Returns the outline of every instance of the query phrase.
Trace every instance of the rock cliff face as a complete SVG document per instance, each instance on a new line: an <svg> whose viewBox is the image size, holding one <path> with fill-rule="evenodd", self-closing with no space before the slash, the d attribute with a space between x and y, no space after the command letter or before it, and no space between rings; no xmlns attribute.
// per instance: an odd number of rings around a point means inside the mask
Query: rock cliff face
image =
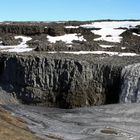
<svg viewBox="0 0 140 140"><path fill-rule="evenodd" d="M52 55L47 54L45 55L8 55L2 56L1 63L1 72L0 79L2 88L14 94L25 103L31 104L29 103L41 104L49 106L53 106L65 108L69 108L93 105L98 105L108 103L117 103L119 99L118 95L120 84L120 78L121 66L117 66L108 64L101 64L90 62L87 60L80 60L79 58L75 59L64 57L64 56L52 58Z"/></svg>
<svg viewBox="0 0 140 140"><path fill-rule="evenodd" d="M31 25L27 25L21 24L23 25L19 24L21 25L15 24L11 24L13 25L0 25L0 33L8 33L17 34L22 35L20 34L27 35L39 35L45 32L44 26Z"/></svg>
<svg viewBox="0 0 140 140"><path fill-rule="evenodd" d="M101 27L94 27L92 21L89 22L51 22L10 22L6 23L6 22L0 24L0 87L1 97L7 92L9 96L7 101L3 98L7 103L12 102L9 99L12 95L18 98L24 103L59 107L64 108L70 108L86 106L106 104L122 102L139 102L139 69L137 65L134 67L129 65L139 62L140 42L139 27L129 28L124 28L121 21L118 29L113 27L109 23L105 23L113 31L108 33L105 38L101 39L104 35L99 33L103 28L101 22L97 22ZM112 32L116 32L114 30L123 30L121 34L117 38L122 40L111 42L110 39L114 40ZM80 39L73 39L71 43L68 41L72 34ZM94 51L93 54L82 55L83 51ZM14 53L4 54L4 52L16 52L14 55ZM25 43L23 40L23 34L26 39ZM32 51L27 53L22 53L28 50ZM73 55L76 50L78 55ZM27 42L27 36L31 38ZM26 50L21 50L25 47L26 45ZM65 51L70 52L65 55ZM20 54L15 54L18 52L23 52ZM50 41L50 38L55 41ZM134 56L132 57L125 57L127 56ZM21 47L19 51L19 46ZM99 53L100 55L95 55ZM14 48L14 51L11 48ZM85 24L89 23L89 25Z"/></svg>

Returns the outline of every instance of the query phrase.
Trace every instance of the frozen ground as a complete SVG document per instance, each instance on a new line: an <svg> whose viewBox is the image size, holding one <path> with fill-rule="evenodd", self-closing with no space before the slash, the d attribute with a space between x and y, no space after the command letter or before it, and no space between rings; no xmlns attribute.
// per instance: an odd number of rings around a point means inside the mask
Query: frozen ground
<svg viewBox="0 0 140 140"><path fill-rule="evenodd" d="M123 56L123 55L128 56L133 56L137 54L135 54L127 53L130 50L126 50L126 53L123 54L119 53L118 53L120 51L118 48L118 52L117 52L116 48L116 52L112 52L113 48L111 47L116 47L118 46L119 49L120 45L125 52L125 49L129 44L128 44L123 40L123 36L119 36L128 29L136 27L138 25L140 25L140 21L100 21L96 22L88 22L91 24L85 24L79 23L78 25L70 24L67 25L63 24L63 28L59 31L56 27L56 32L62 32L64 27L64 35L56 36L52 36L49 34L45 32L44 43L46 48L48 41L49 41L51 45L57 42L57 41L61 41L65 42L67 46L71 47L78 44L82 44L86 43L88 47L88 43L90 44L94 43L99 45L102 49L97 52L90 52L93 54L100 54L105 53L110 55L114 55ZM14 33L15 39L22 39L22 42L18 45L16 45L2 46L2 38L0 35L0 51L7 52L18 52L16 53L22 52L20 53L25 52L32 51L34 46L32 45L36 42L34 41L37 40L41 42L43 35L41 36L33 36L29 37L25 36L15 36L15 34ZM132 35L137 38L132 41L137 42L138 38L139 36L140 38L140 34L133 32ZM66 32L65 30L68 29L72 29L72 32ZM49 29L49 26L45 25L44 28ZM29 45L28 47L28 41L32 40L29 44L30 46L31 44L31 49ZM86 28L90 29L87 31L90 31L88 33L85 29L82 28ZM81 52L79 53L87 54L87 52ZM93 48L94 46L96 51L96 44L95 46L93 44ZM104 50L107 49L107 52L101 51ZM89 41L88 38L88 34L89 33ZM74 54L79 54L78 52ZM94 33L93 35L92 37L92 33ZM58 26L59 28L59 25L55 25Z"/></svg>
<svg viewBox="0 0 140 140"><path fill-rule="evenodd" d="M140 21L105 21L101 22L94 22L90 24L81 25L81 27L88 28L99 28L99 30L92 30L92 32L96 34L102 36L100 37L95 39L95 41L101 41L99 40L110 42L115 42L119 43L121 41L122 37L119 35L122 33L125 31L126 31L126 29L132 28L140 24Z"/></svg>
<svg viewBox="0 0 140 140"><path fill-rule="evenodd" d="M116 105L111 105L85 108L73 109L70 110L60 109L42 107L24 106L19 105L17 106L9 106L5 108L7 108L13 112L24 118L29 123L29 127L35 132L40 135L48 138L53 137L56 139L65 140L139 140L140 138L140 104L120 104ZM50 139L50 140L54 140L54 139Z"/></svg>
<svg viewBox="0 0 140 140"><path fill-rule="evenodd" d="M101 41L99 40L110 42L116 43L120 43L122 38L120 35L125 31L126 31L126 29L132 28L140 24L140 21L103 21L101 22L94 22L90 24L88 24L77 26L65 26L65 28L70 29L70 28L73 29L75 28L76 29L80 27L87 28L98 28L97 30L93 30L90 32L94 32L92 33L102 36L93 40L96 41ZM75 34L67 34L63 36L59 36L53 37L49 36L47 37L50 42L55 43L57 41L61 40L67 43L72 43L72 40L86 41L85 40L82 36L78 38L77 37ZM137 36L139 36L138 34Z"/></svg>
<svg viewBox="0 0 140 140"><path fill-rule="evenodd" d="M100 47L105 48L112 48L114 46L112 45L104 45L100 44Z"/></svg>
<svg viewBox="0 0 140 140"><path fill-rule="evenodd" d="M94 22L90 24L81 25L81 27L90 28L94 28L92 27L97 28L121 28L119 27L126 28L130 28L135 27L135 26L140 24L140 21L103 21L101 22Z"/></svg>
<svg viewBox="0 0 140 140"><path fill-rule="evenodd" d="M79 26L65 26L65 28L70 29L72 28L75 29L79 28Z"/></svg>
<svg viewBox="0 0 140 140"><path fill-rule="evenodd" d="M34 50L32 48L28 48L28 45L26 43L32 39L31 37L19 36L15 36L15 39L22 39L22 41L19 45L15 45L5 46L0 45L0 50L3 52L28 52Z"/></svg>
<svg viewBox="0 0 140 140"><path fill-rule="evenodd" d="M110 56L121 56L119 57L124 56L140 56L138 54L134 53L128 53L130 52L122 53L118 52L104 51L72 51L74 52L67 51L69 52L64 51L60 51L60 53L73 54L79 55L80 54L94 54L98 55L102 54L106 54ZM50 52L47 53L57 53L59 52L52 51Z"/></svg>
<svg viewBox="0 0 140 140"><path fill-rule="evenodd" d="M140 36L140 34L133 33L133 35Z"/></svg>
<svg viewBox="0 0 140 140"><path fill-rule="evenodd" d="M48 35L47 37L48 41L52 43L56 43L56 41L61 41L65 42L69 44L72 43L73 40L84 41L86 41L83 36L79 35L75 33L76 34L66 34L62 36L54 36L56 37L50 36Z"/></svg>

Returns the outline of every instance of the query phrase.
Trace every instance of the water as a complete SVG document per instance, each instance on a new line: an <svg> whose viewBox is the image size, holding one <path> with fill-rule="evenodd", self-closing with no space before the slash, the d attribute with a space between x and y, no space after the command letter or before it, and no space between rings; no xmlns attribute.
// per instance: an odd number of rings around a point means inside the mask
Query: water
<svg viewBox="0 0 140 140"><path fill-rule="evenodd" d="M140 106L139 104L127 105L123 104L113 105L102 106L74 109L69 110L63 109L49 108L43 107L27 106L21 105L5 106L6 108L7 109L13 112L19 116L25 119L28 123L29 128L37 134L41 136L50 140L55 140L51 138L53 137L58 140L113 140L139 140L140 138Z"/></svg>
<svg viewBox="0 0 140 140"><path fill-rule="evenodd" d="M125 67L122 71L121 78L122 76L122 82L120 97L120 102L123 103L140 103L140 63L131 65Z"/></svg>

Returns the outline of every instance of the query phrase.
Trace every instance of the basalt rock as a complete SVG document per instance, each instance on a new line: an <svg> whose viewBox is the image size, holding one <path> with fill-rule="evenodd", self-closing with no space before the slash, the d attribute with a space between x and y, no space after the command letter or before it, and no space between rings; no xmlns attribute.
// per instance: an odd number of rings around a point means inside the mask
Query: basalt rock
<svg viewBox="0 0 140 140"><path fill-rule="evenodd" d="M44 33L44 26L33 25L19 24L15 24L5 25L1 24L0 27L0 33L10 33L20 35L38 35Z"/></svg>
<svg viewBox="0 0 140 140"><path fill-rule="evenodd" d="M8 34L4 35L6 34L1 34L1 39L2 43L1 44L5 46L16 45L18 45L21 41L21 39L15 39L13 35L12 34Z"/></svg>
<svg viewBox="0 0 140 140"><path fill-rule="evenodd" d="M49 26L47 32L48 30L47 34L51 36L60 36L65 34L64 27L63 25L59 24L54 24Z"/></svg>
<svg viewBox="0 0 140 140"><path fill-rule="evenodd" d="M5 90L12 93L16 93L16 95L23 103L30 104L35 104L42 105L59 107L64 108L71 108L85 106L98 105L112 103L117 103L119 100L119 92L121 85L120 77L122 68L126 64L126 60L128 61L127 63L133 63L127 57L121 64L119 58L120 57L111 59L110 57L100 57L81 55L74 58L73 55L57 54L51 54L43 53L45 54L35 53L31 54L17 55L18 54L2 55L0 62L1 67L0 74L0 86ZM111 64L113 59L115 63Z"/></svg>

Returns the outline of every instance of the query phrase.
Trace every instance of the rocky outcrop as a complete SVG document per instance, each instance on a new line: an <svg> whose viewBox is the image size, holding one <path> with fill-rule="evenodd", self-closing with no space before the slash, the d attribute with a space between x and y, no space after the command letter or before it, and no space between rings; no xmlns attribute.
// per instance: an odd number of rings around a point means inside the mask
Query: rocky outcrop
<svg viewBox="0 0 140 140"><path fill-rule="evenodd" d="M36 104L43 104L43 105L67 108L79 107L84 106L97 105L109 103L117 103L119 99L119 94L118 96L120 85L120 75L122 67L118 65L114 65L107 63L105 64L97 62L93 60L92 62L88 60L82 60L78 58L73 58L73 56L69 57L65 55L58 55L54 56L50 54L38 55L40 54L28 55L8 55L2 56L1 62L1 66L0 85L7 91L17 95L18 98L22 100L22 102L29 104L33 103Z"/></svg>
<svg viewBox="0 0 140 140"><path fill-rule="evenodd" d="M77 107L97 105L114 103L123 102L138 102L139 100L139 66L128 66L134 63L138 63L140 58L138 57L123 57L123 59L120 57L112 57L104 55L99 56L87 55L58 54L41 53L31 52L33 53L19 54L1 54L0 61L0 86L3 91L10 93L19 99L24 103L29 104L43 105L64 108L72 108Z"/></svg>
<svg viewBox="0 0 140 140"><path fill-rule="evenodd" d="M60 36L65 34L66 33L64 29L64 26L61 24L54 23L50 25L49 25L47 30L46 33L51 36Z"/></svg>
<svg viewBox="0 0 140 140"><path fill-rule="evenodd" d="M136 27L135 28L131 28L126 30L126 31L121 34L121 35L123 38L121 42L121 46L125 46L126 47L125 51L130 52L134 52L139 53L140 51L140 40L139 42L140 38L139 35L140 31L140 28Z"/></svg>
<svg viewBox="0 0 140 140"><path fill-rule="evenodd" d="M9 25L1 24L0 27L0 33L10 33L20 35L39 35L45 32L44 26L33 25L31 24L32 25L28 24L30 25L24 24L9 24L11 25L7 24Z"/></svg>
<svg viewBox="0 0 140 140"><path fill-rule="evenodd" d="M35 36L39 35L47 34L51 36L60 36L66 34L70 34L75 33L84 35L85 39L89 41L93 41L94 38L98 37L98 35L93 35L95 34L91 33L91 29L88 29L80 27L76 29L68 28L66 30L65 25L66 24L60 23L51 22L49 23L30 23L26 22L24 23L12 22L8 24L3 23L1 24L0 25L0 33L3 37L3 34L25 35L30 36Z"/></svg>
<svg viewBox="0 0 140 140"><path fill-rule="evenodd" d="M4 46L13 45L18 45L21 41L21 39L15 39L13 35L11 34L6 35L8 34L4 35L6 34L2 34L1 41L2 39L2 43L0 43Z"/></svg>
<svg viewBox="0 0 140 140"><path fill-rule="evenodd" d="M17 45L17 50L22 39L16 39L18 35L30 36L31 40L26 42L29 48L34 48L34 51L28 53L14 54L8 54L0 53L0 103L5 104L13 103L13 102L17 101L10 97L14 96L19 99L24 103L59 107L64 108L70 108L113 103L124 102L139 102L139 66L130 64L138 63L140 59L139 55L140 47L139 35L140 31L139 26L128 29L125 28L126 31L121 34L122 38L120 43L115 43L101 40L95 41L94 39L100 36L91 32L91 30L98 30L101 28L85 28L80 25L93 22L92 21L86 22L71 21L69 22L48 22L50 23L42 22L4 22L0 24L0 44L4 46L1 47L1 52L3 51L4 47L10 47L10 45ZM121 52L128 52L127 55L132 52L138 53L136 57L125 57L109 56L105 54L100 55L90 54L86 55L62 54L65 51L87 51L106 51L114 52L121 56ZM53 37L68 34L72 34L77 32L77 35L83 37L84 41L73 40L71 44L61 41L57 41L56 43L52 43L47 39L49 35ZM110 37L112 36L108 35L106 36ZM53 54L49 54L50 51Z"/></svg>
<svg viewBox="0 0 140 140"><path fill-rule="evenodd" d="M89 41L94 41L92 40L101 36L97 35L96 35L90 31L93 29L89 28L91 29L85 28L83 28L79 26L79 28L65 28L65 32L68 34L76 33L79 34L83 35L86 40Z"/></svg>
<svg viewBox="0 0 140 140"><path fill-rule="evenodd" d="M47 34L53 36L57 36L65 34L64 27L64 25L60 23L61 24L53 23L27 23L29 22L23 23L25 22L21 23L15 22L16 23L11 22L13 23L5 24L6 23L0 24L0 34L2 33L7 34L12 33L10 34L23 35L28 35L32 36L36 35Z"/></svg>

